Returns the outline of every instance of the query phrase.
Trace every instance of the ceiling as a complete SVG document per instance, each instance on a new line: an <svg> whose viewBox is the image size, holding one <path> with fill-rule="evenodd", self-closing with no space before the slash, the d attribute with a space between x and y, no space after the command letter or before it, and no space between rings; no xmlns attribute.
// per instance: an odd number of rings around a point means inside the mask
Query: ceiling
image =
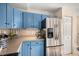
<svg viewBox="0 0 79 59"><path fill-rule="evenodd" d="M17 8L26 10L29 9L33 9L46 11L52 12L55 11L60 8L66 6L72 7L73 8L77 11L79 11L79 3L13 3L9 4Z"/></svg>

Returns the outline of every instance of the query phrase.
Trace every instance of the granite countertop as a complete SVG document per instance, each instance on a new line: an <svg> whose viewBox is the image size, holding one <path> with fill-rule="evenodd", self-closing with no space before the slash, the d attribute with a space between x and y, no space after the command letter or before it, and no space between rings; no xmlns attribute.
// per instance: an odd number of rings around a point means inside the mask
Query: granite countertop
<svg viewBox="0 0 79 59"><path fill-rule="evenodd" d="M1 49L0 54L1 55L2 55L6 54L7 48L2 49L0 48Z"/></svg>
<svg viewBox="0 0 79 59"><path fill-rule="evenodd" d="M7 48L2 49L0 53L1 56L8 54L15 53L19 53L21 46L23 41L36 41L34 40L22 40L19 39L15 40L9 40ZM43 39L38 39L41 40L45 40Z"/></svg>
<svg viewBox="0 0 79 59"><path fill-rule="evenodd" d="M16 53L20 53L19 52L21 45L20 45L18 49L13 51L10 50L9 52L7 48L2 48L4 49L0 48L0 56L2 56L6 55L4 56ZM13 54L13 56L14 56L14 55Z"/></svg>

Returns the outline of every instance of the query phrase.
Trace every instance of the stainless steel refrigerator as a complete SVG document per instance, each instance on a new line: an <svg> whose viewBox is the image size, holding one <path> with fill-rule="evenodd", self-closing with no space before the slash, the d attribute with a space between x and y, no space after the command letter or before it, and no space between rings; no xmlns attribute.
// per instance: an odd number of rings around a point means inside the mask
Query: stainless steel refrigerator
<svg viewBox="0 0 79 59"><path fill-rule="evenodd" d="M61 38L61 19L57 18L46 18L45 23L46 21L45 25L46 23L46 55L49 56L61 56L62 54L62 50L61 52L62 48L63 44L62 45Z"/></svg>

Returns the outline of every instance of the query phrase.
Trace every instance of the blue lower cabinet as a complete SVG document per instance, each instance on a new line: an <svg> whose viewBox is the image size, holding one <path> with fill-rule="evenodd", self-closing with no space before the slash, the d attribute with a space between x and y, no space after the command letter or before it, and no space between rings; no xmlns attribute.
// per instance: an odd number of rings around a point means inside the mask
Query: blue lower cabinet
<svg viewBox="0 0 79 59"><path fill-rule="evenodd" d="M33 45L31 45L31 56L44 56L44 46L43 45L45 44L39 44L44 42L35 42L35 44Z"/></svg>
<svg viewBox="0 0 79 59"><path fill-rule="evenodd" d="M36 41L24 41L22 44L21 51L20 49L20 54L18 55L25 56L44 56L44 41L42 40L43 41L39 40L34 40Z"/></svg>
<svg viewBox="0 0 79 59"><path fill-rule="evenodd" d="M28 41L24 41L22 45L22 54L20 55L25 56L30 56L30 42Z"/></svg>
<svg viewBox="0 0 79 59"><path fill-rule="evenodd" d="M41 46L39 45L37 46L31 46L31 56L42 56L41 50Z"/></svg>

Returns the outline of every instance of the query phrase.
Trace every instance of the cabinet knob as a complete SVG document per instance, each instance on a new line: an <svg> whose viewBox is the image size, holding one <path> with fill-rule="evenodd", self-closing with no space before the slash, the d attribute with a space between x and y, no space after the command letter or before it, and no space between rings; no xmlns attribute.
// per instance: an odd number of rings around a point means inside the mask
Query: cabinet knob
<svg viewBox="0 0 79 59"><path fill-rule="evenodd" d="M6 24L9 25L9 23Z"/></svg>
<svg viewBox="0 0 79 59"><path fill-rule="evenodd" d="M4 23L7 25L9 25L9 23Z"/></svg>
<svg viewBox="0 0 79 59"><path fill-rule="evenodd" d="M30 45L28 44L27 44L28 46Z"/></svg>
<svg viewBox="0 0 79 59"><path fill-rule="evenodd" d="M33 49L31 48L30 48L31 50Z"/></svg>
<svg viewBox="0 0 79 59"><path fill-rule="evenodd" d="M36 44L38 44L37 42Z"/></svg>
<svg viewBox="0 0 79 59"><path fill-rule="evenodd" d="M15 26L15 24L12 25Z"/></svg>
<svg viewBox="0 0 79 59"><path fill-rule="evenodd" d="M6 22L5 24L7 24Z"/></svg>

